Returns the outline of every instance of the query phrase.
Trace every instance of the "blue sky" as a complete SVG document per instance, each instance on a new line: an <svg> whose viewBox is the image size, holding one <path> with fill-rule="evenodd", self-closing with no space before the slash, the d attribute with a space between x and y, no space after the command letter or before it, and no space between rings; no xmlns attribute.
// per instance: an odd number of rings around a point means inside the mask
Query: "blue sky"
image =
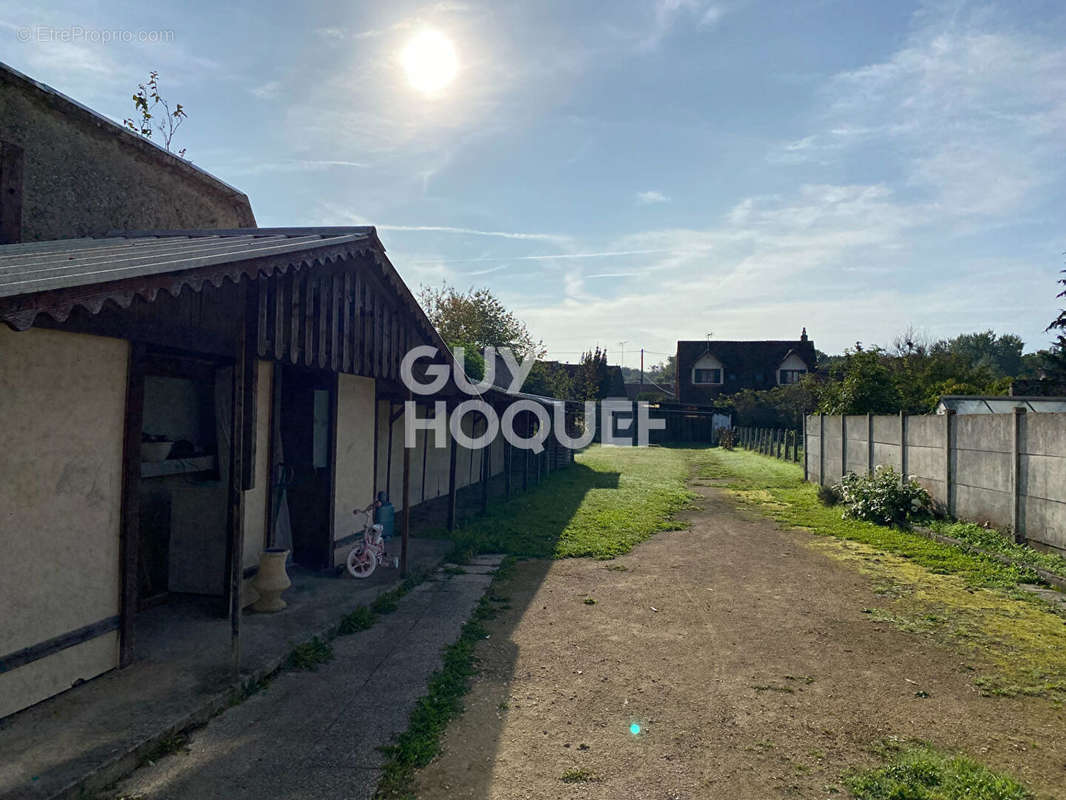
<svg viewBox="0 0 1066 800"><path fill-rule="evenodd" d="M0 59L117 120L130 113L128 94L153 68L160 71L163 94L184 104L190 117L178 136L193 162L249 193L260 226L376 224L396 267L414 289L421 282L490 287L521 315L554 356L570 361L597 342L635 367L642 345L656 362L681 338L795 338L804 325L820 349L835 353L855 342L887 344L909 325L934 338L986 328L1021 334L1030 350L1044 346L1066 243L1066 4L1059 2L958 2L655 0L604 2L191 2L167 4L0 1ZM399 55L412 36L430 28L453 41L460 68L451 86L428 97L408 85ZM170 32L159 42L54 41L47 32L21 43L18 31L33 26L57 30Z"/></svg>

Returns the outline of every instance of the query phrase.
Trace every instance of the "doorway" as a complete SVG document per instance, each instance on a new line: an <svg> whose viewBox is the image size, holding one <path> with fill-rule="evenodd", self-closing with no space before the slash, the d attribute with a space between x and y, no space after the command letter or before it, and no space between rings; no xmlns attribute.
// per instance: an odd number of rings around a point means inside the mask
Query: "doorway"
<svg viewBox="0 0 1066 800"><path fill-rule="evenodd" d="M280 472L285 475L285 491L292 545L292 560L307 569L322 570L332 567L332 509L334 426L336 403L336 375L328 372L284 366L280 371L280 407L279 424L281 452Z"/></svg>

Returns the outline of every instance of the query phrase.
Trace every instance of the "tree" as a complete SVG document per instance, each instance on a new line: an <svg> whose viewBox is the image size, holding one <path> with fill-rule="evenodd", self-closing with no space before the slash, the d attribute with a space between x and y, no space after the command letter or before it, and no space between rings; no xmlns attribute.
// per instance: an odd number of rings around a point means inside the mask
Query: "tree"
<svg viewBox="0 0 1066 800"><path fill-rule="evenodd" d="M1013 334L997 335L992 329L987 331L964 334L937 344L934 348L941 347L949 353L962 359L974 369L987 369L997 377L1015 377L1021 373L1024 343L1021 338Z"/></svg>
<svg viewBox="0 0 1066 800"><path fill-rule="evenodd" d="M845 350L843 361L831 368L831 380L824 385L820 394L819 412L833 414L897 413L901 407L901 397L893 375L884 357L886 353L879 348L865 349L857 342L855 350Z"/></svg>
<svg viewBox="0 0 1066 800"><path fill-rule="evenodd" d="M595 349L583 353L577 378L574 383L574 393L577 400L593 400L605 398L609 394L610 382L607 360L607 351L602 349L597 345Z"/></svg>
<svg viewBox="0 0 1066 800"><path fill-rule="evenodd" d="M1056 338L1044 359L1043 367L1047 377L1057 381L1066 380L1066 309L1060 309L1058 316L1047 326L1046 331L1057 331ZM1066 289L1055 295L1060 299L1066 296ZM1066 279L1059 279L1056 283L1066 286ZM1062 274L1066 274L1066 270L1062 270Z"/></svg>
<svg viewBox="0 0 1066 800"><path fill-rule="evenodd" d="M522 359L529 355L540 357L545 353L542 341L534 339L523 322L512 312L487 288L476 289L472 288L462 293L445 282L439 289L423 285L419 291L419 301L428 317L449 347L462 346L468 351L475 350L480 354L488 346L512 348L517 358Z"/></svg>
<svg viewBox="0 0 1066 800"><path fill-rule="evenodd" d="M188 117L181 103L177 103L172 111L168 102L158 91L158 71L151 71L147 83L138 84L138 91L132 95L136 115L139 119L126 118L123 122L125 127L151 140L154 131L158 131L165 149L170 152L173 138L176 132ZM152 121L156 116L157 106L162 106L162 112L159 119L154 125ZM184 158L186 150L182 148L177 154Z"/></svg>

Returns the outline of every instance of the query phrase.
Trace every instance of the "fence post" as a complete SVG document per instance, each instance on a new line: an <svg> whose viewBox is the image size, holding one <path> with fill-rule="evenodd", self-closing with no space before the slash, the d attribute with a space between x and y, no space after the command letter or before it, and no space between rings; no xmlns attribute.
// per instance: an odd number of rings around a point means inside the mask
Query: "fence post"
<svg viewBox="0 0 1066 800"><path fill-rule="evenodd" d="M944 435L945 439L944 454L945 476L945 500L946 510L949 517L954 517L955 510L954 487L952 479L952 463L953 441L955 425L955 410L947 409L945 415L945 426Z"/></svg>
<svg viewBox="0 0 1066 800"><path fill-rule="evenodd" d="M790 459L790 445L792 438L792 431L789 429L785 429L784 454L784 459L788 462Z"/></svg>
<svg viewBox="0 0 1066 800"><path fill-rule="evenodd" d="M819 485L825 485L825 420L825 413L819 415Z"/></svg>
<svg viewBox="0 0 1066 800"><path fill-rule="evenodd" d="M1012 437L1011 479L1012 501L1012 532L1016 543L1024 543L1027 539L1022 529L1021 484L1021 427L1026 411L1024 407L1015 407L1013 416Z"/></svg>
<svg viewBox="0 0 1066 800"><path fill-rule="evenodd" d="M782 455L783 431L780 429L776 429L777 439L776 458L781 459Z"/></svg>
<svg viewBox="0 0 1066 800"><path fill-rule="evenodd" d="M900 461L900 468L901 482L906 482L907 477L906 470L907 466L906 451L906 413L902 411L899 414Z"/></svg>
<svg viewBox="0 0 1066 800"><path fill-rule="evenodd" d="M847 474L847 432L846 417L845 413L840 415L841 423L840 429L841 431L841 476Z"/></svg>
<svg viewBox="0 0 1066 800"><path fill-rule="evenodd" d="M867 475L872 475L874 471L874 437L873 433L874 427L873 414L868 411L867 416Z"/></svg>

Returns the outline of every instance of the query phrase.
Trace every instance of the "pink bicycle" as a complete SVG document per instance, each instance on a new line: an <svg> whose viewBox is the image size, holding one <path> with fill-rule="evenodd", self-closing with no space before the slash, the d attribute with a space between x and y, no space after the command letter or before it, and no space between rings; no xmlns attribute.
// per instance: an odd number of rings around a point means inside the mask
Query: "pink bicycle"
<svg viewBox="0 0 1066 800"><path fill-rule="evenodd" d="M380 502L376 500L365 508L352 510L354 515L365 514L366 520L363 530L363 541L352 548L347 557L347 570L354 578L365 578L371 575L379 564L386 564L388 560L384 539L382 533L383 525L373 523L373 511L380 506Z"/></svg>

